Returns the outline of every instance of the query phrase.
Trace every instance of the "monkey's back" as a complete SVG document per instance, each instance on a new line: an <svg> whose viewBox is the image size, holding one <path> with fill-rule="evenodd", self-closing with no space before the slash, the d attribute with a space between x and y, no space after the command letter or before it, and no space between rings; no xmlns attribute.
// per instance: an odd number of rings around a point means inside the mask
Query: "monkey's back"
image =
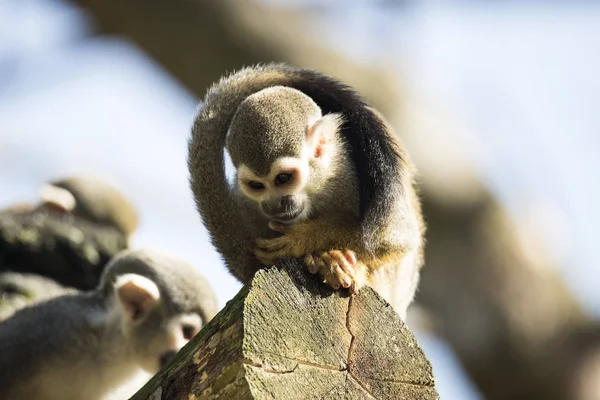
<svg viewBox="0 0 600 400"><path fill-rule="evenodd" d="M94 296L87 294L75 294L63 296L19 310L11 317L0 324L0 385L3 399L11 400L24 399L53 399L52 393L39 393L47 373L53 374L67 367L83 353L92 351L100 333L96 333L88 315L90 310L102 311L102 304ZM77 384L75 377L73 377L73 384ZM73 363L72 368L76 369L77 365ZM58 386L64 383L56 382ZM64 387L59 389L65 391Z"/></svg>

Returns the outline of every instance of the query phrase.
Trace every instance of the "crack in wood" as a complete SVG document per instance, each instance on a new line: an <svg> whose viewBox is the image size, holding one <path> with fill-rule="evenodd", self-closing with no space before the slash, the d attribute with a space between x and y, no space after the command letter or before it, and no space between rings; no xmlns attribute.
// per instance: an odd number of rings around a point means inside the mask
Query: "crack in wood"
<svg viewBox="0 0 600 400"><path fill-rule="evenodd" d="M349 369L351 363L350 358L352 353L354 349L355 336L352 332L350 328L350 311L352 306L353 300L353 299L352 295L349 299L348 306L346 314L346 328L349 333L351 337L350 345L349 346L348 353L346 361L346 369Z"/></svg>
<svg viewBox="0 0 600 400"><path fill-rule="evenodd" d="M377 397L372 393L370 391L350 370L347 371L349 377L358 385L365 391L370 398L377 399Z"/></svg>
<svg viewBox="0 0 600 400"><path fill-rule="evenodd" d="M299 364L297 363L292 370L282 370L284 371L266 368L265 366L260 363L252 362L252 361L248 359L244 359L240 362L244 365L247 365L258 368L267 373L278 374L289 374L295 372L298 367Z"/></svg>
<svg viewBox="0 0 600 400"><path fill-rule="evenodd" d="M281 356L281 357L295 362L296 364L292 370L280 370L270 369L266 368L263 364L255 362L251 360L247 359L242 359L242 364L260 368L264 371L268 373L286 374L295 372L299 365L307 366L321 369L326 370L338 372L346 372L347 368L341 369L309 362Z"/></svg>
<svg viewBox="0 0 600 400"><path fill-rule="evenodd" d="M275 356L287 360L293 361L298 364L316 367L318 368L330 370L335 371L345 371L347 367L343 368L339 368L334 366L323 364L312 363L312 362L300 359L289 357L272 352L268 351L261 351L262 354L266 354Z"/></svg>
<svg viewBox="0 0 600 400"><path fill-rule="evenodd" d="M370 378L370 380L371 380L379 382L386 382L402 384L407 385L424 388L433 388L434 386L433 384L423 383L414 382L408 381L397 380L381 378Z"/></svg>
<svg viewBox="0 0 600 400"><path fill-rule="evenodd" d="M377 399L370 391L366 389L358 379L352 374L350 370L347 371L346 382L346 387L347 385L348 380L351 380L361 387L365 392L369 398L371 398L375 400L377 400Z"/></svg>
<svg viewBox="0 0 600 400"><path fill-rule="evenodd" d="M319 364L313 363L307 361L299 360L293 360L296 362L300 365L309 366L318 368L332 371L341 372L346 371L346 367L341 369Z"/></svg>
<svg viewBox="0 0 600 400"><path fill-rule="evenodd" d="M354 350L355 342L355 336L350 328L350 313L353 302L353 295L349 299L347 312L346 313L346 328L349 333L351 337L350 346L349 344L348 354L346 362L346 366L347 376L351 379L358 385L373 399L377 399L368 389L357 377L353 375L350 369L351 365L351 356Z"/></svg>

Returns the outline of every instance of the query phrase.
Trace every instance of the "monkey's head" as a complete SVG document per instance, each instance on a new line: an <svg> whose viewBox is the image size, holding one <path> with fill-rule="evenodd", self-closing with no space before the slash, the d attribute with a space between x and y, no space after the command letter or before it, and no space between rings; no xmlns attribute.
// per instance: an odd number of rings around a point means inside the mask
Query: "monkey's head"
<svg viewBox="0 0 600 400"><path fill-rule="evenodd" d="M136 229L138 221L134 206L114 187L103 181L89 176L74 176L50 182L43 186L40 191L40 197L44 208L54 211L69 213L96 223L110 225L120 230L128 236Z"/></svg>
<svg viewBox="0 0 600 400"><path fill-rule="evenodd" d="M147 250L125 250L113 258L104 271L99 289L107 299L112 299L115 306L114 314L121 320L122 329L128 341L129 347L135 360L142 368L151 373L155 373L169 361L217 312L217 304L216 299L208 283L200 273L188 264L160 253Z"/></svg>
<svg viewBox="0 0 600 400"><path fill-rule="evenodd" d="M339 142L337 133L341 123L340 114L330 114L323 116L320 108L310 97L295 89L281 86L275 86L260 91L246 98L237 109L230 126L227 137L226 148L237 171L237 185L245 197L254 202L265 216L270 220L288 224L300 221L309 217L313 195L321 193L328 176L333 176Z"/></svg>

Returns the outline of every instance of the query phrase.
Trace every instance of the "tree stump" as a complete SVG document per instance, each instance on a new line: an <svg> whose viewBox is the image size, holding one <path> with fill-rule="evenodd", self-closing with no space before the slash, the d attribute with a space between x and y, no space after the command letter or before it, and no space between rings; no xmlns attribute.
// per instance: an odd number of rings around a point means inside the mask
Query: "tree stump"
<svg viewBox="0 0 600 400"><path fill-rule="evenodd" d="M298 261L286 261L276 267L260 271L190 343L182 349L176 358L137 393L131 400L220 399L402 399L428 400L439 399L434 383L432 368L415 338L389 304L368 286L352 297L345 291L333 291L306 272L306 268Z"/></svg>

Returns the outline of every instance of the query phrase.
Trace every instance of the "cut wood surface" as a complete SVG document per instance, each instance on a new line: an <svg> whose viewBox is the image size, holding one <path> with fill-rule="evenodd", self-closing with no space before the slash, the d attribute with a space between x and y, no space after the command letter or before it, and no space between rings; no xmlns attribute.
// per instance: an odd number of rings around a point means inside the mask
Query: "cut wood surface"
<svg viewBox="0 0 600 400"><path fill-rule="evenodd" d="M276 268L260 271L193 340L179 354L173 362L157 375L134 396L131 400L220 399L408 399L422 400L439 399L434 383L432 368L415 338L389 304L367 286L352 298L344 291L334 292L305 271L305 267L298 262L288 261Z"/></svg>

